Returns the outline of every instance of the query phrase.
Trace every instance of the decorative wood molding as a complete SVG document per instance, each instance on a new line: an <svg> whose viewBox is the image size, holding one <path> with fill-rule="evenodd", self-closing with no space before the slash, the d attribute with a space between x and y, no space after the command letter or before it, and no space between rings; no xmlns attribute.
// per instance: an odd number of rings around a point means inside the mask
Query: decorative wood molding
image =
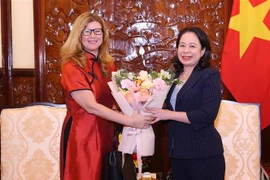
<svg viewBox="0 0 270 180"><path fill-rule="evenodd" d="M24 69L20 68L15 68L17 69L13 69L12 72L12 77L33 77L34 79L35 75L35 69L27 68L22 68Z"/></svg>
<svg viewBox="0 0 270 180"><path fill-rule="evenodd" d="M35 69L13 69L12 72L12 97L13 101L12 105L23 105L31 102L35 102L36 101L35 96Z"/></svg>
<svg viewBox="0 0 270 180"><path fill-rule="evenodd" d="M46 82L46 68L45 70L46 62L46 55L45 34L45 0L33 0L33 7L34 13L33 11L34 17L34 41L35 47L34 51L35 55L35 71L36 76L35 83L36 84L35 93L36 101L41 102L46 100L44 97L44 92L45 87L44 85Z"/></svg>
<svg viewBox="0 0 270 180"><path fill-rule="evenodd" d="M12 69L11 74L12 79L11 83L11 87L12 87L10 91L5 91L5 89L3 86L3 76L2 72L3 70L1 67L0 72L1 72L0 79L0 106L9 106L22 105L28 103L37 101L35 99L35 71L34 69ZM12 96L12 102L8 104L4 102L4 98L7 94Z"/></svg>
<svg viewBox="0 0 270 180"><path fill-rule="evenodd" d="M35 78L33 77L28 77L25 75L23 76L21 76L13 77L13 93L12 91L13 97L13 105L22 105L26 104L30 102L35 102Z"/></svg>

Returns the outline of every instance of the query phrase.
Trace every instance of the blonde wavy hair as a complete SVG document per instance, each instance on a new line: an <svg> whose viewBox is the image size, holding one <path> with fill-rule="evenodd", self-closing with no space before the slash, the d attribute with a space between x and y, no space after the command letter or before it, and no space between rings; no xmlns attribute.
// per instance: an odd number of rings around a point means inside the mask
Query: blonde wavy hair
<svg viewBox="0 0 270 180"><path fill-rule="evenodd" d="M81 15L77 17L73 25L73 28L70 33L67 40L61 48L60 51L60 56L61 58L60 63L61 69L65 63L69 61L72 61L82 68L86 67L86 55L85 57L86 52L83 49L82 43L81 40L82 32L90 22L95 21L101 24L103 32L103 41L99 48L98 60L101 64L101 65L103 72L107 72L108 68L112 65L114 60L113 58L109 53L109 33L105 23L103 19L99 16L95 14L88 12L86 12L81 14Z"/></svg>

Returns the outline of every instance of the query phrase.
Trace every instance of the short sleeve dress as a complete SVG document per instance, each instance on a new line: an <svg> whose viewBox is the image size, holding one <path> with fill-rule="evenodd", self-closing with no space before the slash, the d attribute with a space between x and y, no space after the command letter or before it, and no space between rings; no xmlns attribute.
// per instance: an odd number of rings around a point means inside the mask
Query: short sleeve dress
<svg viewBox="0 0 270 180"><path fill-rule="evenodd" d="M61 83L63 84L65 99L67 107L67 112L62 129L60 155L60 178L66 180L97 180L101 179L102 157L108 152L112 150L113 139L114 131L112 122L103 119L87 112L74 101L70 94L72 91L87 90L92 91L95 97L97 102L106 106L112 108L114 101L107 83L112 78L105 76L101 69L101 65L96 59L93 54L86 54L87 58L87 65L85 68L81 68L72 62L68 62L63 66L62 71ZM110 76L112 71L116 70L116 66L112 66L107 75Z"/></svg>

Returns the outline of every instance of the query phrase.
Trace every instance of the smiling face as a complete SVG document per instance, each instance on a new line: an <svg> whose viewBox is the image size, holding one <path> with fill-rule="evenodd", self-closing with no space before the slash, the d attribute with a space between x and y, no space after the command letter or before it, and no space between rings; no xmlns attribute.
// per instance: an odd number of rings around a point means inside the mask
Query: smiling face
<svg viewBox="0 0 270 180"><path fill-rule="evenodd" d="M103 33L99 34L100 33L96 34L95 33L94 31L91 31L90 35L84 35L83 32L81 36L82 44L85 50L97 56L99 51L99 48L103 41ZM96 21L93 21L89 23L84 30L85 32L85 30L102 29L102 27L100 23Z"/></svg>
<svg viewBox="0 0 270 180"><path fill-rule="evenodd" d="M202 47L198 38L195 33L191 32L187 32L183 34L179 41L179 45L177 51L178 57L180 61L183 65L185 67L189 67L194 68L198 63L200 59L203 55L205 51L205 49L202 49Z"/></svg>

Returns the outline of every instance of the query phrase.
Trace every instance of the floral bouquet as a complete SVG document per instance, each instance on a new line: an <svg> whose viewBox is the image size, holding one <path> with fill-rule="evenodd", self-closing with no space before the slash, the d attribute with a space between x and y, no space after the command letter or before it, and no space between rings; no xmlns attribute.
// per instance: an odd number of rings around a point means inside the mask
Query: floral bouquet
<svg viewBox="0 0 270 180"><path fill-rule="evenodd" d="M108 84L112 92L114 98L118 104L122 112L127 115L131 116L135 110L139 112L143 115L145 115L144 108L147 107L151 107L162 108L164 101L171 86L174 82L178 83L180 81L174 78L174 76L171 72L162 70L161 69L159 73L153 70L149 70L149 72L142 70L137 74L133 72L129 72L123 69L121 69L116 72L112 72L112 81L108 82ZM139 176L141 174L142 164L141 157L150 156L154 155L155 140L155 136L151 125L148 129L138 129L130 127L123 127L122 137L120 140L118 150L124 153L132 154L135 152L137 153L138 161Z"/></svg>

